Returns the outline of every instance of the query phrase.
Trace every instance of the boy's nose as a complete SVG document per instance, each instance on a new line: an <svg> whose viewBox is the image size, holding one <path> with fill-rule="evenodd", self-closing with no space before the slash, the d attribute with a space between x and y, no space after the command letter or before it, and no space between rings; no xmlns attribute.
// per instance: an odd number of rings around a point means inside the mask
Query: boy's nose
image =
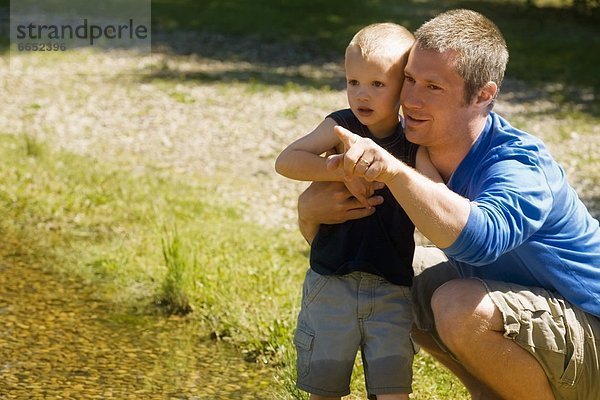
<svg viewBox="0 0 600 400"><path fill-rule="evenodd" d="M361 100L365 100L369 98L368 90L366 88L362 88L361 86L357 92L357 98Z"/></svg>

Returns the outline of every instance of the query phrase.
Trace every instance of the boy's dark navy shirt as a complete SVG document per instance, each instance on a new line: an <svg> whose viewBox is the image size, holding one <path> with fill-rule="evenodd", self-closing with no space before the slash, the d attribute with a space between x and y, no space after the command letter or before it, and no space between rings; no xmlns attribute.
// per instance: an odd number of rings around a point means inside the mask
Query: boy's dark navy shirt
<svg viewBox="0 0 600 400"><path fill-rule="evenodd" d="M412 286L413 271L412 264L415 246L414 239L414 225L387 187L375 192L384 198L384 202L376 208L375 213L367 217L333 225L322 224L312 244L310 259L311 268L316 272L323 275L342 275L357 271L371 273L382 277L392 283L407 286ZM394 134L383 139L379 139L373 136L365 125L359 121L349 108L332 113L328 116L336 121L338 125L348 129L358 135L369 138L400 160L414 168L418 146L406 139L400 122Z"/></svg>

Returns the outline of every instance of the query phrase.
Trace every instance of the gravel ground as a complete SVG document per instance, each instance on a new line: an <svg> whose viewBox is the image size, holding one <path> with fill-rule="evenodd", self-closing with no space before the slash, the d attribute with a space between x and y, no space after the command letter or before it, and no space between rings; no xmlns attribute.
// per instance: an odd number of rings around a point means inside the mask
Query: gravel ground
<svg viewBox="0 0 600 400"><path fill-rule="evenodd" d="M27 135L55 146L105 162L113 163L132 170L161 169L188 179L201 178L220 182L217 189L224 199L236 199L247 203L249 218L267 225L295 227L295 199L305 185L279 177L273 170L275 157L287 143L311 130L328 112L346 106L340 57L333 55L317 55L310 49L260 42L255 38L237 38L199 33L170 35L154 35L152 55L137 55L131 52L69 53L58 56L18 55L0 57L0 124L4 133ZM594 117L572 118L557 117L561 107L551 100L557 92L571 90L581 101L572 109L582 115L588 105L596 101L592 93L555 86L533 89L520 82L507 80L496 109L515 124L543 138L556 158L563 164L572 183L597 217L600 206L599 169L600 127Z"/></svg>

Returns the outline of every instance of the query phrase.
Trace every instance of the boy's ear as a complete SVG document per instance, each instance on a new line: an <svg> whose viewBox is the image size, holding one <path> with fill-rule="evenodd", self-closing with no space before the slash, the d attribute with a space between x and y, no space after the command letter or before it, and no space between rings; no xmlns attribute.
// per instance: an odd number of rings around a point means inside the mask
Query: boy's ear
<svg viewBox="0 0 600 400"><path fill-rule="evenodd" d="M493 102L496 97L498 90L498 85L492 81L488 81L484 86L479 92L475 103L484 108L486 108Z"/></svg>

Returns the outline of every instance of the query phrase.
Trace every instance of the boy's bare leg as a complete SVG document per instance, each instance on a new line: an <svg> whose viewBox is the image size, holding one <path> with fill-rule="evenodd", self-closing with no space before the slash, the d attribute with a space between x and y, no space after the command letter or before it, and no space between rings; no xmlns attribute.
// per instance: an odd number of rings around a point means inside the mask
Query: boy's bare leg
<svg viewBox="0 0 600 400"><path fill-rule="evenodd" d="M474 377L490 388L502 398L521 398L547 400L554 399L548 380L542 368L535 358L517 344L503 336L504 329L502 316L500 311L491 300L483 283L473 279L460 279L447 282L435 291L431 303L438 334L444 343L461 362L466 370Z"/></svg>
<svg viewBox="0 0 600 400"><path fill-rule="evenodd" d="M406 400L410 399L408 394L380 394L378 395L377 396L377 400Z"/></svg>
<svg viewBox="0 0 600 400"><path fill-rule="evenodd" d="M409 395L407 394L379 394L381 395L377 395L377 400L409 400ZM311 394L310 396L310 400L337 400L342 399L339 397L325 397L317 395Z"/></svg>
<svg viewBox="0 0 600 400"><path fill-rule="evenodd" d="M409 400L409 395L407 394L379 394L381 395L377 395L377 400ZM310 400L337 400L342 399L339 397L325 397L313 394L310 395Z"/></svg>

